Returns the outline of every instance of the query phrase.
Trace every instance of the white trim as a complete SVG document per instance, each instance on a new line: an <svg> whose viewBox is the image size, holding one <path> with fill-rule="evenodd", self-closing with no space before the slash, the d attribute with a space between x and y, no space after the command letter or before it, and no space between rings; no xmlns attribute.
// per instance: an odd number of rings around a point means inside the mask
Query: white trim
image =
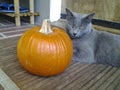
<svg viewBox="0 0 120 90"><path fill-rule="evenodd" d="M23 30L17 30L11 31L1 32L4 33L8 33L15 32L24 31L28 31L25 29L21 29Z"/></svg>
<svg viewBox="0 0 120 90"><path fill-rule="evenodd" d="M3 39L15 37L23 35L21 34L17 34L15 35L8 36L4 37L1 37L0 40Z"/></svg>
<svg viewBox="0 0 120 90"><path fill-rule="evenodd" d="M6 26L4 24L0 23L1 26Z"/></svg>
<svg viewBox="0 0 120 90"><path fill-rule="evenodd" d="M1 68L0 70L0 83L5 90L20 90L20 88L7 76L5 72L4 74L4 72Z"/></svg>
<svg viewBox="0 0 120 90"><path fill-rule="evenodd" d="M6 37L7 36L2 33L0 33L0 34L2 37Z"/></svg>

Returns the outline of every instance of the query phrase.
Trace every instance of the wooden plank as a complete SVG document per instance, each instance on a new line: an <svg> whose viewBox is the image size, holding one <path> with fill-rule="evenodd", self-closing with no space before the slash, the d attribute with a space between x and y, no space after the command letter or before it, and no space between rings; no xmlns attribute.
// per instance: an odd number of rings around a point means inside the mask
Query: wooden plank
<svg viewBox="0 0 120 90"><path fill-rule="evenodd" d="M20 9L19 4L19 0L14 0L14 5L15 9L14 7L15 11L15 20L16 26L20 26L21 25L20 16L20 12L19 7Z"/></svg>
<svg viewBox="0 0 120 90"><path fill-rule="evenodd" d="M10 38L15 37L22 36L22 34L18 34L16 35L17 34L9 36L3 37L1 37L0 40Z"/></svg>
<svg viewBox="0 0 120 90"><path fill-rule="evenodd" d="M18 83L21 88L22 86L22 89L27 90L31 90L29 89L33 90L31 89L36 90L37 90L35 85L40 85L40 82L43 83L41 82L45 80L45 77L41 77L39 76L33 75L27 72L26 74L28 74L26 76L22 77L22 81L21 79L21 77L19 81L16 81L21 83ZM30 87L33 85L34 85L34 87ZM17 78L17 80L18 80L18 79ZM46 83L47 83L47 82L46 81Z"/></svg>
<svg viewBox="0 0 120 90"><path fill-rule="evenodd" d="M12 78L14 78L14 79L18 83L19 86L23 87L25 83L27 86L31 86L31 83L33 84L33 82L32 81L36 81L37 79L40 79L39 76L35 76L35 75L29 73L24 69L24 70L20 71L17 73L13 75L12 75ZM18 82L21 82L21 83L18 83ZM16 77L13 77L16 76ZM31 83L28 82L31 82ZM37 81L38 82L38 81ZM29 85L30 84L30 85ZM25 88L25 87L24 87Z"/></svg>
<svg viewBox="0 0 120 90"><path fill-rule="evenodd" d="M6 74L1 70L3 69L0 69L0 83L5 90L19 90L21 89L17 86L16 85Z"/></svg>
<svg viewBox="0 0 120 90"><path fill-rule="evenodd" d="M30 28L34 26L32 25L24 25L26 26L15 27L7 28L9 27L4 28L0 28L0 31L1 33L6 32L12 31L16 31L24 29L28 30Z"/></svg>
<svg viewBox="0 0 120 90"><path fill-rule="evenodd" d="M10 46L14 46L17 45L18 39L21 37L15 37L17 38L12 37L11 39L9 38L0 40L0 49L6 48Z"/></svg>
<svg viewBox="0 0 120 90"><path fill-rule="evenodd" d="M120 80L120 76L119 76L112 82L114 83L112 83L105 89L108 90L119 90L120 88L118 89L117 88L118 85L119 87Z"/></svg>
<svg viewBox="0 0 120 90"><path fill-rule="evenodd" d="M89 64L82 64L81 62L81 65L78 61L77 65L76 63L74 67L71 65L73 68L70 69L69 67L66 71L67 72L65 72L60 75L56 77L58 78L50 77L52 78L48 78L41 83L40 82L40 86L39 84L35 86L37 88L35 89L41 88L42 90L46 90L48 86L50 90L56 89L56 87L60 85L61 82L61 86L63 83L65 85L69 83L70 83L71 79L70 81L70 77L73 77L75 80L74 76L78 74L76 73L78 73L85 68L89 66ZM47 82L52 82L50 83L45 83ZM60 82L55 82L58 81Z"/></svg>
<svg viewBox="0 0 120 90"><path fill-rule="evenodd" d="M18 31L7 32L3 33L5 36L10 36L22 34L21 35L27 30L25 29L23 29Z"/></svg>
<svg viewBox="0 0 120 90"><path fill-rule="evenodd" d="M0 50L1 50L0 57L1 58L0 61L1 61L3 57L3 60L6 56L10 55L10 56L16 54L16 46L11 46L1 49ZM7 52L5 51L8 50ZM4 61L6 61L5 59ZM17 55L15 55L15 56L16 56Z"/></svg>
<svg viewBox="0 0 120 90"><path fill-rule="evenodd" d="M4 37L3 34L2 36L0 32L0 37Z"/></svg>
<svg viewBox="0 0 120 90"><path fill-rule="evenodd" d="M10 38L8 39L0 40L0 59L0 66L2 69L17 86L22 90L85 90L89 89L91 90L95 90L99 88L104 84L107 85L103 88L102 89L104 90L104 88L112 89L112 86L109 85L113 85L113 87L114 87L119 84L117 79L120 75L119 74L119 69L111 67L111 66L109 67L105 65L91 64L76 62L72 62L68 68L62 73L56 76L50 77L43 77L31 74L24 69L20 64L18 61L18 59L16 53L16 48L17 42L19 38ZM6 54L6 58L5 56Z"/></svg>
<svg viewBox="0 0 120 90"><path fill-rule="evenodd" d="M18 67L21 66L18 64L18 60L15 59L13 60L14 59L6 60L6 61L0 61L1 63L0 63L0 68L2 68L3 70L6 70L9 74L14 74L14 73L16 70L13 71L10 71L10 69L13 69L16 68L16 69L20 69ZM14 68L13 67L12 65L14 65ZM9 65L8 63L10 63ZM21 69L21 68L20 68Z"/></svg>
<svg viewBox="0 0 120 90"><path fill-rule="evenodd" d="M2 86L0 83L0 90L5 90Z"/></svg>
<svg viewBox="0 0 120 90"><path fill-rule="evenodd" d="M87 90L92 86L99 80L106 74L110 71L111 68L112 70L112 67L109 67L107 68L100 73L98 74L100 75L95 75L97 76L83 86L83 87L79 89L82 90Z"/></svg>
<svg viewBox="0 0 120 90"><path fill-rule="evenodd" d="M87 83L93 79L95 78L93 77L96 77L100 72L101 74L101 70L102 71L107 67L102 65L96 65L98 66L93 66L95 67L91 68L91 70L87 70L89 71L85 72L85 74L84 74L74 81L74 83L70 83L72 84L66 86L60 89L66 90L73 89L71 90L77 89L82 90L80 88L84 86L85 84L86 86L86 82Z"/></svg>
<svg viewBox="0 0 120 90"><path fill-rule="evenodd" d="M29 0L30 12L31 13L32 13L30 17L30 24L34 24L34 0Z"/></svg>
<svg viewBox="0 0 120 90"><path fill-rule="evenodd" d="M60 82L55 82L54 80L55 84L51 84L51 88L49 84L49 86L51 90L54 89L60 89L70 84L73 85L71 83L73 82L80 77L81 77L82 74L88 70L89 67L90 69L95 65L86 64L77 66L74 66L79 68L77 68L69 74L66 75L68 76L65 76L62 78L58 80L56 80ZM45 85L44 88L45 90ZM64 79L63 80L63 78L64 78ZM60 83L61 83L61 84L60 85ZM41 87L40 86L40 88L41 88Z"/></svg>
<svg viewBox="0 0 120 90"><path fill-rule="evenodd" d="M13 34L15 35L12 35L8 37L5 38L10 38L12 38L10 40L6 39L2 37L0 37L0 39L4 39L5 40L0 40L0 49L6 48L10 46L9 43L12 45L13 46L14 45L18 45L15 43L10 43L10 42L14 42L11 40L13 39L15 41L18 41L18 38L19 37L16 36L21 36L21 34L16 34L18 35ZM27 25L27 26L13 27L9 29L10 28L6 28L0 29L1 34L2 33L7 33L8 32L9 33L14 32L14 33L18 31L18 32L21 31L27 30L32 27L34 26L32 25ZM13 38L10 37L18 37L17 38ZM21 33L23 33L22 31ZM8 44L7 45L7 43L8 43Z"/></svg>
<svg viewBox="0 0 120 90"><path fill-rule="evenodd" d="M57 78L59 81L59 77L61 77L65 75L67 73L62 73L61 75L55 76L58 78L53 77L47 78L42 78L37 81L32 79L31 80L34 82L29 81L29 79L27 80L25 80L27 81L22 84L27 84L27 86L22 86L25 88L30 89L30 86L34 84L36 85L34 85L34 89L36 89L40 87L42 89L40 86L44 86L44 83L46 87L46 84L49 84L45 82L49 82L49 80L52 84L53 82L54 78L56 82ZM76 67L77 63L72 63L69 68L71 70L75 65ZM66 72L70 71L68 70L67 68ZM35 84L36 82L38 84ZM30 82L32 83L29 83ZM48 87L49 87L49 86L48 85Z"/></svg>
<svg viewBox="0 0 120 90"><path fill-rule="evenodd" d="M20 16L22 17L25 16L23 17L28 16L39 16L40 15L39 12L35 12L33 13L29 12L25 12L23 13L19 13L19 17ZM1 13L0 11L0 14L2 14L12 17L17 17L18 16L18 14L12 13Z"/></svg>
<svg viewBox="0 0 120 90"><path fill-rule="evenodd" d="M41 14L38 12L34 12L35 17L36 16L39 16Z"/></svg>
<svg viewBox="0 0 120 90"><path fill-rule="evenodd" d="M106 89L109 85L113 83L113 82L116 78L116 77L120 76L120 70L118 70L114 73L113 74L113 75L108 78L110 79L108 79L104 82L103 83L97 90L102 90Z"/></svg>
<svg viewBox="0 0 120 90"><path fill-rule="evenodd" d="M0 14L3 14L11 17L15 17L15 14L13 13L6 13L0 12Z"/></svg>
<svg viewBox="0 0 120 90"><path fill-rule="evenodd" d="M1 38L2 37L7 37L2 33L0 33Z"/></svg>
<svg viewBox="0 0 120 90"><path fill-rule="evenodd" d="M120 90L120 83L119 81L116 87L114 87L114 90Z"/></svg>
<svg viewBox="0 0 120 90"><path fill-rule="evenodd" d="M110 75L111 76L116 72L117 68L113 68L99 80L92 86L88 89L91 90L95 90L99 88L108 78L109 80Z"/></svg>
<svg viewBox="0 0 120 90"><path fill-rule="evenodd" d="M23 88L25 89L29 89L27 90L31 89L30 86L34 84L34 89L35 89L43 84L44 81L48 81L47 82L51 79L49 78L45 78L39 77L41 78L34 76L30 77L26 77L26 80L22 82L21 80ZM23 86L24 84L28 84L25 86ZM37 80L34 79L38 78L37 79ZM32 79L32 77L33 77L33 78ZM54 77L53 76L53 78L54 78ZM31 79L30 80L30 78L31 78ZM32 83L29 83L30 82ZM37 84L36 85L36 83L37 83Z"/></svg>

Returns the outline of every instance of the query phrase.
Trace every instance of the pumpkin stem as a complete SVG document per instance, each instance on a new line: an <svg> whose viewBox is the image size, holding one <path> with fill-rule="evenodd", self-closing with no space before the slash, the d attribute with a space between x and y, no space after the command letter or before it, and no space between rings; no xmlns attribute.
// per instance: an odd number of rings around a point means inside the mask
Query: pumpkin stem
<svg viewBox="0 0 120 90"><path fill-rule="evenodd" d="M53 32L51 28L51 23L49 19L45 19L42 24L41 28L39 32L46 34L52 33Z"/></svg>

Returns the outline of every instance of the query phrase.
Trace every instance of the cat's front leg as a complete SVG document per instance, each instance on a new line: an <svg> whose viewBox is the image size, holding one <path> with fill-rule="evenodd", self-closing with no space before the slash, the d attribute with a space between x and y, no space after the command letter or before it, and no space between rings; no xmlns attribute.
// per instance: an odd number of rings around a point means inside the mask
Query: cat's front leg
<svg viewBox="0 0 120 90"><path fill-rule="evenodd" d="M72 60L75 61L80 61L80 58L78 56L77 58L75 54L73 54Z"/></svg>
<svg viewBox="0 0 120 90"><path fill-rule="evenodd" d="M80 59L81 58L77 57L78 52L79 54L79 50L76 48L74 48L73 51L73 55L72 60L75 61L80 61Z"/></svg>
<svg viewBox="0 0 120 90"><path fill-rule="evenodd" d="M89 48L74 48L73 55L73 56L72 60L82 62L90 63L94 63L95 62L94 57L93 51Z"/></svg>

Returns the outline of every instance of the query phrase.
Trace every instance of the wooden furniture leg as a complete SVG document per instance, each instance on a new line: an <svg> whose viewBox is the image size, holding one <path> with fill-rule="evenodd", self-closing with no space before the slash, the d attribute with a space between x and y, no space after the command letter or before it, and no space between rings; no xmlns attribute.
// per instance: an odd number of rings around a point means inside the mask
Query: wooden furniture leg
<svg viewBox="0 0 120 90"><path fill-rule="evenodd" d="M14 0L14 4L15 14L15 20L16 26L20 26L21 25L20 18L19 3L19 0ZM32 0L30 0L30 1L31 1Z"/></svg>
<svg viewBox="0 0 120 90"><path fill-rule="evenodd" d="M30 24L34 24L34 0L29 0L29 6L31 15L30 18Z"/></svg>

